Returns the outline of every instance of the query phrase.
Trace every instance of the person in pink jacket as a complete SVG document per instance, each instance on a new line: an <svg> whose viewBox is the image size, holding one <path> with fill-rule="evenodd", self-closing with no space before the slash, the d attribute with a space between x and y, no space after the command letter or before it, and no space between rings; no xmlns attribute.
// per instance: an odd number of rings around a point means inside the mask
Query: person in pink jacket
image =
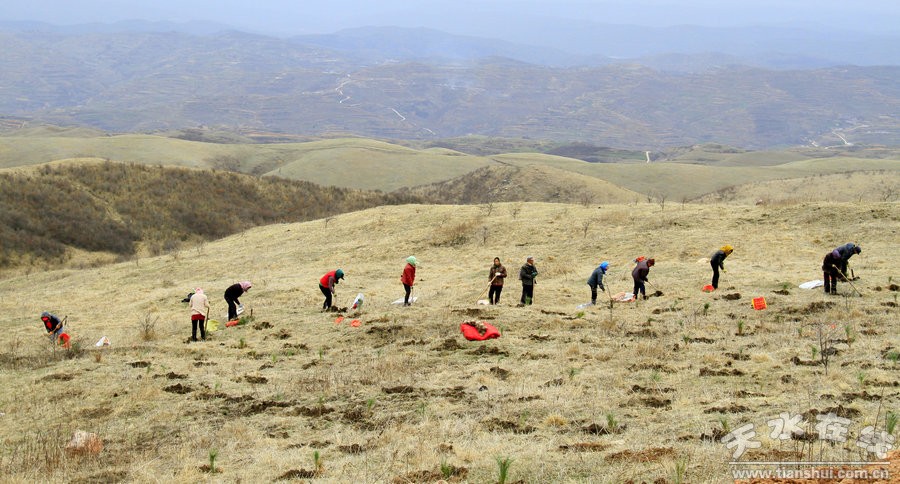
<svg viewBox="0 0 900 484"><path fill-rule="evenodd" d="M202 288L197 287L190 300L192 331L191 341L197 342L197 330L199 325L202 340L206 340L206 319L210 306L207 297Z"/></svg>
<svg viewBox="0 0 900 484"><path fill-rule="evenodd" d="M402 273L400 280L404 287L405 291L404 302L404 306L410 306L410 301L411 289L414 284L417 260L414 256L411 256L406 259L407 263Z"/></svg>

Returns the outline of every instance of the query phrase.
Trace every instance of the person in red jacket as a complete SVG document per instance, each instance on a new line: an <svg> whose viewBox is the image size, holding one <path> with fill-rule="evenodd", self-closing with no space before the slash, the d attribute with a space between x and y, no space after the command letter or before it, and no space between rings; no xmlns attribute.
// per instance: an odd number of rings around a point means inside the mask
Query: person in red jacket
<svg viewBox="0 0 900 484"><path fill-rule="evenodd" d="M344 279L344 273L341 268L336 270L329 272L320 278L319 285L320 290L325 296L325 300L323 304L323 312L332 308L332 297L335 296L335 285L339 283L339 280Z"/></svg>
<svg viewBox="0 0 900 484"><path fill-rule="evenodd" d="M407 263L403 270L400 280L404 287L405 293L403 306L410 306L410 301L411 289L414 284L417 260L414 256L411 256L406 259Z"/></svg>

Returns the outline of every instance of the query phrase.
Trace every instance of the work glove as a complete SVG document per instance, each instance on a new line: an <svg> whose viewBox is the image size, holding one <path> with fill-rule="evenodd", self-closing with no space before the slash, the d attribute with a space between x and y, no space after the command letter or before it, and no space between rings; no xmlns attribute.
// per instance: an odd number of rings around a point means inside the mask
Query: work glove
<svg viewBox="0 0 900 484"><path fill-rule="evenodd" d="M723 273L727 273L728 272L727 270L723 268L722 271Z"/></svg>

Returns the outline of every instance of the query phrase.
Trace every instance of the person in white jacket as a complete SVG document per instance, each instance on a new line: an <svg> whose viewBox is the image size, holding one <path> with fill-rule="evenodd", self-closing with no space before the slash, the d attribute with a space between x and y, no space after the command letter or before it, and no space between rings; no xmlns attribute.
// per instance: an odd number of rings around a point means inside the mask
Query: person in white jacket
<svg viewBox="0 0 900 484"><path fill-rule="evenodd" d="M191 341L197 342L197 330L199 325L202 340L206 340L206 316L210 307L207 297L202 288L197 287L190 299L192 330L192 334Z"/></svg>

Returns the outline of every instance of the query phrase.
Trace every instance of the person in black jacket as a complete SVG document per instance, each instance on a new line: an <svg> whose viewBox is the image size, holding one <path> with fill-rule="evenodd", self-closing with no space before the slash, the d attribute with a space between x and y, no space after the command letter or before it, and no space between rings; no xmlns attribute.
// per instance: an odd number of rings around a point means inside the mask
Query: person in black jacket
<svg viewBox="0 0 900 484"><path fill-rule="evenodd" d="M591 304L595 306L597 297L597 288L599 287L601 291L606 291L603 282L603 278L607 271L609 264L607 261L603 261L592 273L586 283L591 287Z"/></svg>
<svg viewBox="0 0 900 484"><path fill-rule="evenodd" d="M44 311L41 315L41 319L48 334L51 340L55 342L58 339L64 328L63 322L54 314Z"/></svg>
<svg viewBox="0 0 900 484"><path fill-rule="evenodd" d="M643 299L647 299L645 287L645 283L648 282L648 276L650 268L655 265L655 259L651 258L649 259L645 259L638 262L633 270L632 275L634 282L633 294L636 300L639 293L643 295Z"/></svg>
<svg viewBox="0 0 900 484"><path fill-rule="evenodd" d="M237 319L237 305L240 305L239 297L248 291L252 286L251 281L241 281L243 282L236 283L228 287L225 292L224 298L228 304L228 320L232 321Z"/></svg>
<svg viewBox="0 0 900 484"><path fill-rule="evenodd" d="M851 243L835 248L833 252L840 261L838 267L844 276L849 277L848 273L849 259L855 254L861 254L861 249L857 244Z"/></svg>
<svg viewBox="0 0 900 484"><path fill-rule="evenodd" d="M710 262L713 272L712 282L711 284L714 289L718 289L719 273L720 268L722 272L726 272L724 265L724 261L733 251L733 247L730 245L725 245L711 256Z"/></svg>
<svg viewBox="0 0 900 484"><path fill-rule="evenodd" d="M837 295L837 284L839 276L840 265L842 260L836 250L826 254L822 265L824 284L824 291L826 295Z"/></svg>
<svg viewBox="0 0 900 484"><path fill-rule="evenodd" d="M534 264L534 258L529 256L526 260L526 263L520 268L520 279L522 283L522 294L520 302L521 306L533 304L533 294L534 286L536 283L535 279L538 274L538 272Z"/></svg>

